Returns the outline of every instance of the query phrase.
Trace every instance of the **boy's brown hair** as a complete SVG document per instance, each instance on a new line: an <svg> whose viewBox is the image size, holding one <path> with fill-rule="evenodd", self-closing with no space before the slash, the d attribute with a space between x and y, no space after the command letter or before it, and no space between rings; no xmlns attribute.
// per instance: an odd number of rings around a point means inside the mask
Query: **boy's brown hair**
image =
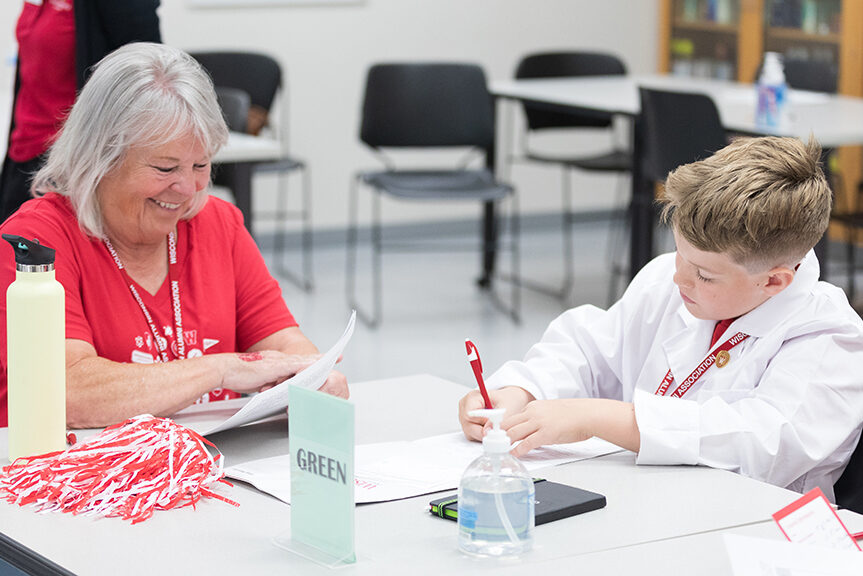
<svg viewBox="0 0 863 576"><path fill-rule="evenodd" d="M763 271L779 265L794 266L820 240L828 225L832 201L831 191L820 166L821 147L812 137L806 145L796 138L763 137L738 139L706 159L679 167L668 175L665 185L662 218L690 243L699 250L726 254L752 272Z"/></svg>

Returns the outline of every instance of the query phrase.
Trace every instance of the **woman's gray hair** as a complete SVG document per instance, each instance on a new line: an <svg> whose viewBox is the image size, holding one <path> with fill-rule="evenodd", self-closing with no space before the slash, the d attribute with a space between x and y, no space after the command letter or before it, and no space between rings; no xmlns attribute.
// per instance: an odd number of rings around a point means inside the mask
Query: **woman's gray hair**
<svg viewBox="0 0 863 576"><path fill-rule="evenodd" d="M85 233L98 238L105 234L97 192L102 177L121 164L130 148L144 146L159 146L190 135L198 139L211 158L227 141L228 131L209 76L196 60L181 50L160 44L132 43L119 48L98 63L71 110L59 136L51 148L45 164L36 174L32 186L35 195L56 192L69 198L75 209L79 224ZM200 191L182 218L189 219L205 205L208 189Z"/></svg>

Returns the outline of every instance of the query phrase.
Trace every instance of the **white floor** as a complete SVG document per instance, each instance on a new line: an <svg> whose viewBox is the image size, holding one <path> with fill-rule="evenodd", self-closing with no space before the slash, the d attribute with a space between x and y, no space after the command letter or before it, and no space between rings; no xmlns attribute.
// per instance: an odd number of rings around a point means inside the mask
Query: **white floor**
<svg viewBox="0 0 863 576"><path fill-rule="evenodd" d="M464 340L470 337L479 348L485 373L490 374L506 360L522 357L532 343L538 339L550 321L564 310L564 305L555 298L526 289L521 290L521 323L517 324L492 304L487 293L477 287L475 281L479 275L480 257L475 251L454 253L384 253L383 320L379 328L371 329L359 322L340 367L351 382L416 373L428 373L473 386L473 377L466 359ZM304 332L323 350L331 346L342 332L350 314L345 293L345 249L342 243L314 247L314 290L307 294L289 282L281 280L284 296ZM572 304L589 303L605 307L609 290L608 239L623 239L610 235L607 221L578 224L575 238L577 270L576 288L571 299ZM561 280L561 234L556 230L524 231L522 239L522 275L547 284L559 284ZM371 303L369 244L360 244L360 301ZM286 258L294 270L300 268L299 251L289 251ZM508 302L511 284L500 282L496 286L501 298ZM478 238L465 236L463 242L476 244ZM508 256L504 255L500 267L508 266ZM264 249L265 257L271 262L271 255Z"/></svg>

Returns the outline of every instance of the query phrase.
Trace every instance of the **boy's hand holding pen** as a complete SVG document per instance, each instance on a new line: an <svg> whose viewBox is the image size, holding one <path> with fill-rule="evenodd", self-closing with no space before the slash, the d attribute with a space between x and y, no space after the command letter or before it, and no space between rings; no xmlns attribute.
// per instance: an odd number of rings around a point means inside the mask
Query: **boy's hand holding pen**
<svg viewBox="0 0 863 576"><path fill-rule="evenodd" d="M469 440L480 441L484 437L485 418L474 418L467 415L470 411L483 408L504 408L506 411L504 419L521 411L534 398L531 394L521 388L512 386L487 392L482 372L482 366L477 347L471 340L467 339L465 343L467 355L479 389L470 392L462 398L459 404L459 418L464 434Z"/></svg>

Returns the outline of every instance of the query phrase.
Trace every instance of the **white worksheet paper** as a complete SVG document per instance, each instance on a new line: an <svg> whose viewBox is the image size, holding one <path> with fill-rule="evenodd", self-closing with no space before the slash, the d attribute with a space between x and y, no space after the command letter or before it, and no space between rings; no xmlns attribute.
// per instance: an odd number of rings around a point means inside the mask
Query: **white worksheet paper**
<svg viewBox="0 0 863 576"><path fill-rule="evenodd" d="M863 553L858 551L838 550L828 547L730 534L725 534L724 540L734 576L860 576L863 572Z"/></svg>
<svg viewBox="0 0 863 576"><path fill-rule="evenodd" d="M208 419L214 414L218 414L222 406L227 407L230 401L199 405L195 405L179 413L176 421L195 430L202 435L210 434L237 427L284 412L288 406L289 384L315 390L321 387L341 355L353 333L356 319L356 312L353 311L344 332L338 341L314 363L289 379L261 393L251 396L247 402L243 399L242 406L219 424ZM216 408L215 412L209 410L210 406Z"/></svg>
<svg viewBox="0 0 863 576"><path fill-rule="evenodd" d="M355 450L355 503L370 503L394 500L457 488L460 478L469 464L483 452L481 443L468 441L460 431L417 440L358 445ZM290 455L286 455L257 460L225 468L225 475L249 483L285 502L290 503ZM623 450L596 437L583 442L548 446L533 451L520 460L529 471L595 457Z"/></svg>

